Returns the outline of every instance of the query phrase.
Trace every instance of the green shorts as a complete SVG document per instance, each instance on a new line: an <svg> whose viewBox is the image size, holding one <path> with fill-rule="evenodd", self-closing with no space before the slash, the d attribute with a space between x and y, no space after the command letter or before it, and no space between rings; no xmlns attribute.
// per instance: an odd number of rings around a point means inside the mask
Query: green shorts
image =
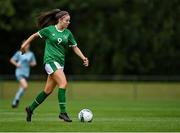
<svg viewBox="0 0 180 133"><path fill-rule="evenodd" d="M64 69L63 65L62 67L58 62L50 62L46 64L45 65L45 69L47 73L48 75L49 73L49 75L53 73L57 70L60 69Z"/></svg>

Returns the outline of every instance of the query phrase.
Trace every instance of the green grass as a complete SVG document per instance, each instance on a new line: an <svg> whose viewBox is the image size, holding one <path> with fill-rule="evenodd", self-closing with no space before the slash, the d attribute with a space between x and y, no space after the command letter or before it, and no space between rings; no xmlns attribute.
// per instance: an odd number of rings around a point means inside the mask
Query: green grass
<svg viewBox="0 0 180 133"><path fill-rule="evenodd" d="M25 131L52 132L54 131L59 132L63 131L70 132L70 131L77 132L108 132L113 131L120 132L118 131L129 132L133 131L162 132L176 132L180 131L180 83L144 83L118 82L70 82L69 84L67 96L67 109L73 121L72 123L66 123L58 119L59 110L57 96L57 89L52 93L44 103L35 110L31 124L25 121L26 116L24 108L31 103L34 98L46 84L43 82L29 82L29 88L21 100L20 106L16 109L11 109L11 101L18 86L17 82L4 82L0 89L1 94L0 97L0 131ZM82 123L78 121L77 116L79 111L84 108L88 108L92 110L94 115L93 123Z"/></svg>

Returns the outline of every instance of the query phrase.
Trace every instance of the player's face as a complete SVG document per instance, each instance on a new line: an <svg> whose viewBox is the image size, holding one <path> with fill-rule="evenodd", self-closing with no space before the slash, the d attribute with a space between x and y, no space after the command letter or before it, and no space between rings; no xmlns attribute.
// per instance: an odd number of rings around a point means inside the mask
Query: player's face
<svg viewBox="0 0 180 133"><path fill-rule="evenodd" d="M67 15L64 15L61 19L62 24L64 28L67 28L69 26L70 22L70 17L67 13Z"/></svg>

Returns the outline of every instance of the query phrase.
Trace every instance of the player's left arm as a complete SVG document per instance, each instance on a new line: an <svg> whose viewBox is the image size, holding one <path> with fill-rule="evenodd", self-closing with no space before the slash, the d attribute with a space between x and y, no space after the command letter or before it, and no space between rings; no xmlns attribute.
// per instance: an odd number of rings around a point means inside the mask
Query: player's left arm
<svg viewBox="0 0 180 133"><path fill-rule="evenodd" d="M34 61L30 63L30 66L33 67L37 65L38 64Z"/></svg>
<svg viewBox="0 0 180 133"><path fill-rule="evenodd" d="M72 31L69 31L69 35L68 39L70 43L68 44L72 44L68 46L72 47L73 51L83 60L83 65L87 67L88 65L89 67L89 62L87 57L85 57L81 51L77 46L77 44L72 33L70 32Z"/></svg>
<svg viewBox="0 0 180 133"><path fill-rule="evenodd" d="M72 48L75 53L83 60L83 65L87 67L88 65L89 67L89 61L87 57L85 57L81 51L77 46L78 45L72 47Z"/></svg>
<svg viewBox="0 0 180 133"><path fill-rule="evenodd" d="M32 51L31 61L30 62L30 66L33 67L37 65L36 59L34 53Z"/></svg>

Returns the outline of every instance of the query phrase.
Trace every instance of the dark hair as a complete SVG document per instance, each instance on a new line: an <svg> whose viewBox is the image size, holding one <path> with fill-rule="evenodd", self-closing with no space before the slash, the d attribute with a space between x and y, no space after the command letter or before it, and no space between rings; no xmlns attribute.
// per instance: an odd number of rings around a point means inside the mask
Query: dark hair
<svg viewBox="0 0 180 133"><path fill-rule="evenodd" d="M66 11L62 11L59 9L53 9L53 10L41 13L38 17L37 20L37 24L38 28L42 28L46 27L50 25L54 25L58 23L58 19L67 14L70 14Z"/></svg>

